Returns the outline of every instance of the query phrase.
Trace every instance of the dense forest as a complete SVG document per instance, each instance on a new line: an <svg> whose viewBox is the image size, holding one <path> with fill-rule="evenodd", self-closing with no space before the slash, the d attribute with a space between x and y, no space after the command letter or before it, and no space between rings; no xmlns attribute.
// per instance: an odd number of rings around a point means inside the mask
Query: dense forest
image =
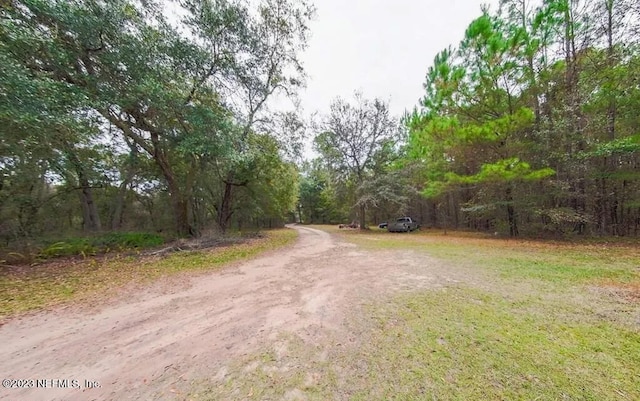
<svg viewBox="0 0 640 401"><path fill-rule="evenodd" d="M123 230L156 232L180 236L197 236L206 231L276 226L297 219L305 223L335 223L358 220L362 227L401 215L410 214L425 227L472 229L507 235L636 235L640 234L640 4L633 0L502 0L498 9L482 8L456 47L445 48L425 70L424 97L414 109L400 118L392 116L387 102L357 94L351 99L335 98L328 113L308 122L296 111L275 111L269 106L273 97L295 98L307 79L299 58L307 45L313 6L299 0L263 0L258 4L236 0L166 2L149 0L11 0L0 2L0 240L5 245L28 238ZM317 159L301 162L303 142L307 131L312 131Z"/></svg>
<svg viewBox="0 0 640 401"><path fill-rule="evenodd" d="M368 107L355 107L356 111L348 120L352 131L363 131L356 140L343 132L345 110L337 100L327 120L326 132L316 137L315 145L322 157L307 165L301 188L301 202L309 220L325 222L348 218L357 209L362 216L366 205L374 222L407 213L419 219L423 226L479 230L506 235L562 236L575 234L594 235L639 235L640 224L640 3L632 0L546 0L542 2L502 0L498 10L483 9L481 15L470 24L457 48L449 47L438 54L426 74L425 95L420 104L403 118L404 128L396 132L402 146L385 146L385 138L392 138ZM370 128L356 123L369 114Z"/></svg>

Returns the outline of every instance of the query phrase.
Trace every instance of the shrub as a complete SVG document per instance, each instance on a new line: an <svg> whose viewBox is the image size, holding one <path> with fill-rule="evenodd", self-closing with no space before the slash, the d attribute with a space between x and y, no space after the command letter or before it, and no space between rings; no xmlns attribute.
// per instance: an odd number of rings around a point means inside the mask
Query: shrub
<svg viewBox="0 0 640 401"><path fill-rule="evenodd" d="M120 232L113 232L94 238L93 244L100 247L104 247L112 249L115 248L145 248L158 246L164 244L164 238L157 234L147 233L140 233L132 232L128 233Z"/></svg>
<svg viewBox="0 0 640 401"><path fill-rule="evenodd" d="M45 258L80 255L85 256L113 250L121 250L135 248L146 248L158 246L164 244L164 239L160 235L149 233L129 233L113 232L93 237L79 238L70 238L63 241L59 241L48 245L39 252L40 257Z"/></svg>

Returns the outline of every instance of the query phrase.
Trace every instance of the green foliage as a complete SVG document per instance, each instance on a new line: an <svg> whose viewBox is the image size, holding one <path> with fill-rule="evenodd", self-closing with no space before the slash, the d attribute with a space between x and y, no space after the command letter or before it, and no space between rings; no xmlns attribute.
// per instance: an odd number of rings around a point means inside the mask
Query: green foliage
<svg viewBox="0 0 640 401"><path fill-rule="evenodd" d="M142 248L153 247L161 245L164 243L164 238L158 234L148 233L138 233L132 232L128 233L124 232L114 232L92 238L92 244L101 247L114 248L118 247L133 248Z"/></svg>
<svg viewBox="0 0 640 401"><path fill-rule="evenodd" d="M120 250L140 248L147 248L159 246L164 243L164 238L158 234L146 233L140 233L110 232L102 235L78 238L71 238L48 245L39 252L40 256L46 258L54 257L79 255L86 256L108 251L113 250Z"/></svg>
<svg viewBox="0 0 640 401"><path fill-rule="evenodd" d="M518 235L525 220L531 233L542 227L554 226L557 232L565 231L637 234L633 220L638 211L628 206L637 203L640 178L636 173L639 153L636 114L631 108L640 106L640 93L633 77L639 73L638 43L632 33L638 30L625 16L638 15L630 1L596 2L545 1L541 4L504 0L495 12L485 8L480 16L469 25L457 50L447 48L436 57L426 76L425 96L420 105L405 120L409 135L405 164L413 164L422 171L415 181L424 195L443 206L445 215L459 220L461 210L469 226L483 226L489 229L508 226L511 235ZM572 213L539 213L540 210L564 210L573 209Z"/></svg>
<svg viewBox="0 0 640 401"><path fill-rule="evenodd" d="M338 204L358 210L348 214L357 215L362 228L366 227L366 209L387 201L404 203L405 197L400 194L394 195L388 190L388 185L379 184L392 182L393 178L384 179L384 176L390 172L390 167L397 154L397 142L401 137L401 132L398 128L396 120L390 116L388 104L379 99L369 100L363 98L361 94L356 93L355 102L351 103L339 98L332 103L330 114L323 117L317 128L317 134L314 140L314 147L322 156L321 160L336 186L338 192L342 192L342 201Z"/></svg>
<svg viewBox="0 0 640 401"><path fill-rule="evenodd" d="M607 142L596 147L588 156L610 156L618 154L636 154L640 153L640 133L635 135L618 139Z"/></svg>
<svg viewBox="0 0 640 401"><path fill-rule="evenodd" d="M309 20L314 9L304 1L272 0L251 4L229 0L211 2L187 1L172 5L183 9L178 20L165 20L165 2L117 0L105 2L18 0L0 10L0 123L6 128L0 148L0 237L13 240L47 233L53 210L67 209L53 227L65 226L71 230L99 231L105 226L115 229L169 229L181 235L194 235L223 213L206 182L230 182L236 184L263 179L256 172L279 174L288 181L249 206L254 215L263 214L262 205L277 205L273 214L282 215L295 198L296 176L288 167L274 167L284 163L280 153L294 150L302 131L295 113L269 113L265 106L271 96L280 93L293 96L303 82L304 72L297 58L306 45ZM269 136L277 145L267 145L267 159L255 138ZM264 123L281 117L280 131ZM232 196L228 210L239 209ZM228 175L236 171L243 176L235 180ZM256 194L264 194L268 188L254 188ZM166 221L173 218L171 229Z"/></svg>
<svg viewBox="0 0 640 401"><path fill-rule="evenodd" d="M82 256L95 255L97 251L96 247L90 244L89 240L85 238L79 238L77 239L69 239L71 240L57 242L50 245L45 248L39 253L41 257L46 258L57 257L61 256L82 255Z"/></svg>
<svg viewBox="0 0 640 401"><path fill-rule="evenodd" d="M480 172L471 176L460 176L454 173L446 173L445 178L452 184L471 184L497 182L509 182L518 180L527 181L537 181L555 174L553 169L547 168L536 170L532 170L529 164L521 161L517 158L512 158L505 160L501 160L492 164L483 164L480 169Z"/></svg>
<svg viewBox="0 0 640 401"><path fill-rule="evenodd" d="M337 224L349 220L351 205L351 201L345 188L336 183L335 177L326 167L322 165L320 160L317 159L310 162L305 162L301 173L299 195L299 210L302 214L302 219L303 223L315 224Z"/></svg>

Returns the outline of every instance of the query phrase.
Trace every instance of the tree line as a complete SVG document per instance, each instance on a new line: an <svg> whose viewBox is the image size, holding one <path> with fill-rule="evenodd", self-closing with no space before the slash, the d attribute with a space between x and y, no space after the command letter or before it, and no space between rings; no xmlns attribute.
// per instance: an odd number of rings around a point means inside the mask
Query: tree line
<svg viewBox="0 0 640 401"><path fill-rule="evenodd" d="M398 119L389 112L389 102L357 94L351 99L335 98L328 113L307 124L296 112L274 112L267 107L274 95L294 98L306 79L299 57L307 45L313 6L298 0L263 0L259 3L230 0L135 1L131 0L12 0L0 4L0 236L3 241L76 231L123 230L165 231L177 235L200 235L203 229L278 225L297 216L302 222L327 223L359 221L361 228L408 213L426 227L460 228L512 235L638 235L640 228L640 42L640 6L633 0L503 0L495 11L482 7L480 16L470 23L461 42L440 52L425 75L424 96L415 108ZM320 157L300 164L302 141L309 126L315 134L313 145Z"/></svg>
<svg viewBox="0 0 640 401"><path fill-rule="evenodd" d="M373 223L406 213L418 218L424 226L462 228L500 233L507 235L636 235L640 234L640 7L634 0L503 0L495 12L483 7L481 15L469 25L459 46L440 51L426 75L425 96L413 111L405 115L395 135L386 135L373 105L360 107L357 98L352 112L345 109L338 98L314 143L322 157L307 165L301 185L301 207L309 221L334 222L359 216L363 227L366 207ZM364 117L373 129L361 123ZM348 137L363 131L357 139Z"/></svg>
<svg viewBox="0 0 640 401"><path fill-rule="evenodd" d="M298 154L305 126L295 112L272 112L267 106L273 96L294 96L306 78L298 57L307 45L308 23L315 10L304 1L266 0L251 4L238 0L135 1L131 0L11 0L0 3L0 235L5 243L15 239L79 231L118 230L155 230L181 235L198 235L205 228L215 226L224 233L232 224L258 226L280 223L293 210L297 198L298 174L294 161Z"/></svg>

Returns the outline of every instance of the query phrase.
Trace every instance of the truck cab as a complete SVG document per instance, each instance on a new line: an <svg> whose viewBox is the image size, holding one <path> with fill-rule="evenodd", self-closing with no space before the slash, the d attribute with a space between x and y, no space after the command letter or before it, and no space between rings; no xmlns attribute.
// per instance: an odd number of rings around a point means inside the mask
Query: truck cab
<svg viewBox="0 0 640 401"><path fill-rule="evenodd" d="M418 223L410 217L406 216L405 217L401 217L392 222L388 223L387 230L390 232L410 232L415 230L419 228Z"/></svg>

